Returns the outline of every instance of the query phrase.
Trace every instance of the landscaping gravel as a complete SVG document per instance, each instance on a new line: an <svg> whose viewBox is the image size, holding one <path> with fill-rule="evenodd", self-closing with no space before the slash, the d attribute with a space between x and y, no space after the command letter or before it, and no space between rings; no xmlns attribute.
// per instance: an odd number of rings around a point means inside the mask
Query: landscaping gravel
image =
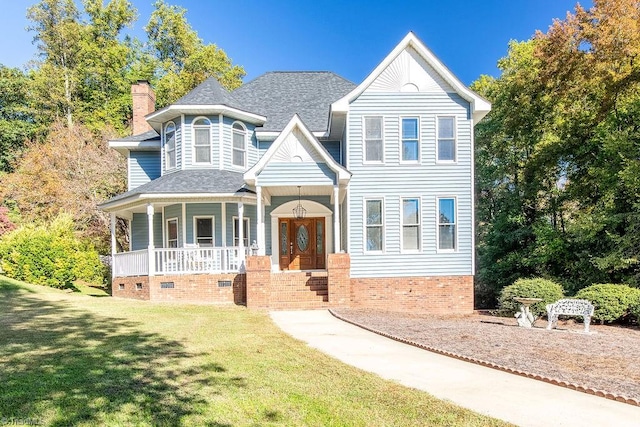
<svg viewBox="0 0 640 427"><path fill-rule="evenodd" d="M515 319L478 314L455 317L443 317L368 310L346 309L333 309L334 314L373 330L429 347L524 372L574 384L640 401L640 364L637 359L640 352L640 327L607 326L590 324L591 334L583 334L583 324L571 320L558 322L558 330L546 331L546 320L538 320L532 329L518 327Z"/></svg>

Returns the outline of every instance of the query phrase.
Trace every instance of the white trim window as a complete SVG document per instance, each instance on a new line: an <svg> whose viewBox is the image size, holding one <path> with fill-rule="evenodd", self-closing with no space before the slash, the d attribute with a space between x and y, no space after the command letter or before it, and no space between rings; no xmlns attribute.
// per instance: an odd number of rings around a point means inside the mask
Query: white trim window
<svg viewBox="0 0 640 427"><path fill-rule="evenodd" d="M193 123L193 133L194 163L199 164L211 164L211 124L209 120L203 117L204 118L197 118Z"/></svg>
<svg viewBox="0 0 640 427"><path fill-rule="evenodd" d="M420 151L419 146L420 146L419 139L419 119L416 117L401 118L401 131L402 135L401 144L401 158L402 162L419 162Z"/></svg>
<svg viewBox="0 0 640 427"><path fill-rule="evenodd" d="M232 126L232 137L233 141L232 156L232 163L234 166L245 167L246 165L246 161L247 141L246 143L247 135L247 131L244 125L240 122L234 122Z"/></svg>
<svg viewBox="0 0 640 427"><path fill-rule="evenodd" d="M178 218L170 218L166 220L166 248L178 248Z"/></svg>
<svg viewBox="0 0 640 427"><path fill-rule="evenodd" d="M437 162L456 162L456 124L455 117L451 116L441 116L437 118Z"/></svg>
<svg viewBox="0 0 640 427"><path fill-rule="evenodd" d="M384 245L384 204L382 199L365 199L365 251L370 252L379 252L383 251Z"/></svg>
<svg viewBox="0 0 640 427"><path fill-rule="evenodd" d="M194 243L201 247L210 247L214 246L214 216L193 216L193 225Z"/></svg>
<svg viewBox="0 0 640 427"><path fill-rule="evenodd" d="M421 232L420 209L420 202L418 198L406 198L402 200L402 251L420 251L421 247Z"/></svg>
<svg viewBox="0 0 640 427"><path fill-rule="evenodd" d="M364 137L364 162L376 162L380 163L384 161L384 138L383 125L384 121L382 116L377 116L375 117L364 117L364 129L363 133Z"/></svg>
<svg viewBox="0 0 640 427"><path fill-rule="evenodd" d="M176 167L176 128L175 123L169 122L165 127L165 133L164 131L165 141L165 168L168 170Z"/></svg>
<svg viewBox="0 0 640 427"><path fill-rule="evenodd" d="M457 247L457 225L456 198L438 198L438 250L443 251L455 251Z"/></svg>
<svg viewBox="0 0 640 427"><path fill-rule="evenodd" d="M245 217L243 220L244 225L243 232L243 236L244 248L249 247L250 237L250 219ZM234 215L233 220L233 244L235 247L239 246L239 236L238 221L238 217Z"/></svg>

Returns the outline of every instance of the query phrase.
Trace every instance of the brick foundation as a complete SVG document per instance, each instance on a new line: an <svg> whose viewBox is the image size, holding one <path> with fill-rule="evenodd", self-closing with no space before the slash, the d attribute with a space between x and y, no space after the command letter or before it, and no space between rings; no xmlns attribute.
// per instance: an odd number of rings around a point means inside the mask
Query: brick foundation
<svg viewBox="0 0 640 427"><path fill-rule="evenodd" d="M335 307L345 307L434 314L469 314L473 312L473 276L398 277L376 278L350 278L350 258L347 253L328 255L326 272L321 271L307 272L303 271L271 272L271 259L267 256L251 256L246 258L246 274L205 274L125 277L113 279L112 296L156 301L175 301L196 303L245 304L251 309L313 309ZM173 288L161 285L173 282ZM228 286L220 286L220 281L224 281Z"/></svg>
<svg viewBox="0 0 640 427"><path fill-rule="evenodd" d="M434 277L418 277L358 278L351 278L351 307L393 311L438 314L471 314L473 310L473 276L438 276Z"/></svg>
<svg viewBox="0 0 640 427"><path fill-rule="evenodd" d="M150 278L150 300L155 301L175 301L197 303L236 304L246 304L246 289L245 274L191 274L189 275L174 275L154 276ZM168 284L173 283L174 288L163 287L162 283Z"/></svg>
<svg viewBox="0 0 640 427"><path fill-rule="evenodd" d="M118 278L114 278L112 282L112 296L117 297L157 301L175 301L197 303L236 304L246 304L246 283L244 274L193 274L189 275L141 276ZM163 283L168 284L173 282L173 288L163 287ZM219 281L225 281L224 285L231 284L228 286L220 286ZM137 284L143 285L141 291L136 288ZM125 290L120 290L120 284L124 285Z"/></svg>
<svg viewBox="0 0 640 427"><path fill-rule="evenodd" d="M145 300L150 300L149 285L149 276L135 276L133 277L117 277L112 280L112 296L117 297L134 299Z"/></svg>

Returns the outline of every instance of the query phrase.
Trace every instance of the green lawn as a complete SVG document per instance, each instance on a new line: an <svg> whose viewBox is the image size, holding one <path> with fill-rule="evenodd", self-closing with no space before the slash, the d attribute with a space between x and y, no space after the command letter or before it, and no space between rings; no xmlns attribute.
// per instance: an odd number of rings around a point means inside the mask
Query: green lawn
<svg viewBox="0 0 640 427"><path fill-rule="evenodd" d="M160 304L104 298L24 284L0 276L0 419L34 420L46 425L123 425L262 426L266 425L367 426L440 426L480 426L505 424L471 412L340 363L285 335L270 320L266 313L249 311L244 308Z"/></svg>

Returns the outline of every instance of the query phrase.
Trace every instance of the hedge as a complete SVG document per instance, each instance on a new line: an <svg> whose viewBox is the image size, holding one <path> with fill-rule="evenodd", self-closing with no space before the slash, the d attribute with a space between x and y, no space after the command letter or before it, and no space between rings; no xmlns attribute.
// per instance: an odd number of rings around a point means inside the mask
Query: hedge
<svg viewBox="0 0 640 427"><path fill-rule="evenodd" d="M595 307L593 319L602 322L600 323L618 321L632 312L632 307L640 303L640 290L625 285L617 284L595 284L582 289L576 293L575 297L589 300Z"/></svg>
<svg viewBox="0 0 640 427"><path fill-rule="evenodd" d="M38 226L31 225L23 226L4 235L0 240L0 265L4 274L9 277L31 283L61 288L71 286L74 280L79 279L93 283L102 283L105 271L96 251L83 243L75 237L73 223L70 217L66 215L61 215L49 224Z"/></svg>

